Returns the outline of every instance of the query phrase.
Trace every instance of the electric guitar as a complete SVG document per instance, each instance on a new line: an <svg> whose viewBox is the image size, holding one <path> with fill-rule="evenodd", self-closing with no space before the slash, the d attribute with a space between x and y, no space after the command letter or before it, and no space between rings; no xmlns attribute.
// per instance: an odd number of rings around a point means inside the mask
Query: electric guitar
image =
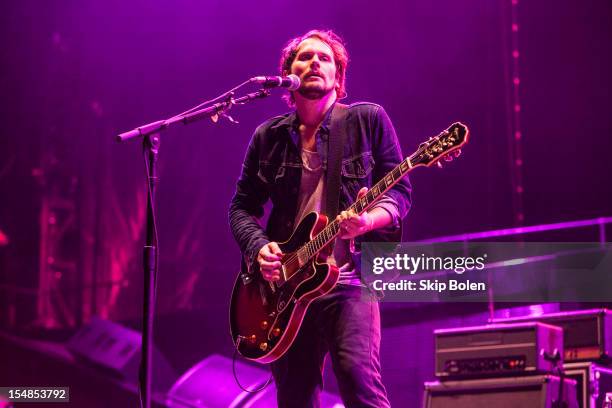
<svg viewBox="0 0 612 408"><path fill-rule="evenodd" d="M312 211L302 219L288 240L278 244L284 255L281 260L281 280L274 282L265 281L258 271L241 273L235 283L230 304L230 328L235 347L245 358L263 363L270 363L281 357L291 346L296 337L309 305L313 300L331 291L335 286L339 277L338 268L325 262L339 233L339 224L335 219L330 223L325 215ZM419 145L418 149L369 189L367 193L348 208L360 215L369 208L388 190L415 167L439 164L441 159L450 160L460 154L460 148L468 141L469 129L458 121L441 133Z"/></svg>

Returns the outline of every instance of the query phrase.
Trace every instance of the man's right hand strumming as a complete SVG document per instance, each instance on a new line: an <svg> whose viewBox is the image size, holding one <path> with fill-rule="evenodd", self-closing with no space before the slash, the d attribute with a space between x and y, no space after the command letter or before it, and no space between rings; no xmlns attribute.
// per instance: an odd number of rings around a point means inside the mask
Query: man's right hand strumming
<svg viewBox="0 0 612 408"><path fill-rule="evenodd" d="M283 254L276 242L270 242L261 248L258 254L257 260L259 264L260 271L264 279L270 282L278 281L280 279L281 267L281 259Z"/></svg>

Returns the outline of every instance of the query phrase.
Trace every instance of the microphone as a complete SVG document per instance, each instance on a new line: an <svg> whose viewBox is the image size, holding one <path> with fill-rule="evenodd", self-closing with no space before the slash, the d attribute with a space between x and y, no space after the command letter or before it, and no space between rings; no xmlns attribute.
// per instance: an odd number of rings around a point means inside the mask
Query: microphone
<svg viewBox="0 0 612 408"><path fill-rule="evenodd" d="M277 76L259 76L251 78L250 82L255 82L263 85L264 88L268 88L281 87L286 88L290 91L297 90L300 86L301 81L300 81L299 77L293 74L291 74L285 77Z"/></svg>

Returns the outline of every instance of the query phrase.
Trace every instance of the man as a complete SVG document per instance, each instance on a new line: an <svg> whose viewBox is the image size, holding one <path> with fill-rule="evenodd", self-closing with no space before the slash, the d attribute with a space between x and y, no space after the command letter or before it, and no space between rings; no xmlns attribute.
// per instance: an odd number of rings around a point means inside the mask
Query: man
<svg viewBox="0 0 612 408"><path fill-rule="evenodd" d="M346 96L345 81L348 55L341 39L331 31L314 30L290 41L281 54L281 75L295 74L301 79L301 87L287 96L288 103L296 108L293 112L270 119L258 127L247 149L242 171L230 208L230 225L250 270L261 274L264 279L271 282L279 280L282 254L277 242L285 241L303 216L311 211L321 211L327 194L326 177L329 132L331 113L338 99ZM353 241L388 241L397 238L402 219L409 209L410 183L405 178L390 190L370 209L361 215L343 211L337 216L341 224L340 235L328 260L340 268L339 282L331 292L312 302L295 341L286 354L271 365L277 388L278 407L317 407L319 394L322 387L322 371L325 357L329 352L342 398L347 407L389 407L385 388L381 381L379 355L380 337L380 320L378 304L372 296L362 296L363 286ZM347 139L343 147L339 208L344 210L403 159L393 127L382 107L367 103L357 103L349 106L346 118ZM270 199L273 205L266 230L254 219L263 215L263 206Z"/></svg>

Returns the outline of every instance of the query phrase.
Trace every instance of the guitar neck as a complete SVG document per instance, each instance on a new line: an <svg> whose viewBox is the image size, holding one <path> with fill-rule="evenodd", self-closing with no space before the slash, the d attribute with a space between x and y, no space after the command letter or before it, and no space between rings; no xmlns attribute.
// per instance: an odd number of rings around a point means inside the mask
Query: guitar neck
<svg viewBox="0 0 612 408"><path fill-rule="evenodd" d="M351 210L360 215L366 211L386 192L392 187L413 168L410 156L398 165L383 178L370 188L368 192L349 207L348 206L347 211ZM339 233L340 227L338 221L334 219L318 234L310 241L298 250L298 254L301 259L310 259L336 238Z"/></svg>
<svg viewBox="0 0 612 408"><path fill-rule="evenodd" d="M363 196L350 206L347 210L351 210L360 215L373 205L380 197L397 183L403 177L415 167L420 166L431 166L442 158L452 160L450 153L455 152L456 158L460 152L459 148L468 142L469 129L460 122L456 122L437 136L431 137L425 142L420 144L418 149L411 155L405 159L379 181ZM310 241L301 247L297 252L301 263L307 262L338 236L340 227L339 223L334 219L318 234Z"/></svg>

